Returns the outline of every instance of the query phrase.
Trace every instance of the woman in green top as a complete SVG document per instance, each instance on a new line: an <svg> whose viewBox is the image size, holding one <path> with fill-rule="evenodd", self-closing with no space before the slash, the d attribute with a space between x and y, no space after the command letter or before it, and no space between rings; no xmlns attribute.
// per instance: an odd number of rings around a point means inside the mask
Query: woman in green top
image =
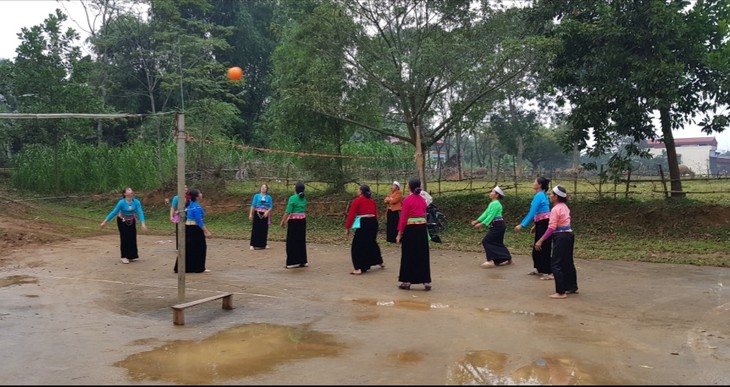
<svg viewBox="0 0 730 387"><path fill-rule="evenodd" d="M491 201L486 210L475 220L470 223L476 228L480 228L485 225L490 227L482 241L486 255L486 262L482 264L482 267L489 268L496 266L508 265L512 263L512 258L510 252L504 244L504 236L506 228L502 215L503 209L501 201L504 197L504 191L497 185L489 194Z"/></svg>
<svg viewBox="0 0 730 387"><path fill-rule="evenodd" d="M306 216L305 214L307 201L304 195L304 191L305 187L303 182L298 182L295 186L295 194L289 197L283 218L281 222L281 227L286 227L288 223L286 242L286 268L289 269L308 266L306 245Z"/></svg>

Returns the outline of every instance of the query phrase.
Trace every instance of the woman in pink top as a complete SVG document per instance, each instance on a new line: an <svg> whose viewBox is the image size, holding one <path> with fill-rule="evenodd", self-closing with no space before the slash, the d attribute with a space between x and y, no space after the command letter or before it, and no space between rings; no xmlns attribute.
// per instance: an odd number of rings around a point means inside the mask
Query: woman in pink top
<svg viewBox="0 0 730 387"><path fill-rule="evenodd" d="M412 284L424 284L425 291L431 290L430 259L428 233L426 217L426 201L421 195L421 180L414 178L408 182L408 187L411 193L403 200L398 226L398 233L396 237L396 243L401 244L401 257L399 277L400 284L399 288L409 290Z"/></svg>
<svg viewBox="0 0 730 387"><path fill-rule="evenodd" d="M542 247L542 243L552 235L552 246L551 265L555 281L555 293L548 296L554 299L566 299L568 294L578 294L577 275L573 260L574 244L574 235L571 226L570 210L567 205L567 192L565 188L557 184L553 189L550 196L550 201L553 205L549 217L549 222L548 227L545 233L535 244L535 249L539 251Z"/></svg>

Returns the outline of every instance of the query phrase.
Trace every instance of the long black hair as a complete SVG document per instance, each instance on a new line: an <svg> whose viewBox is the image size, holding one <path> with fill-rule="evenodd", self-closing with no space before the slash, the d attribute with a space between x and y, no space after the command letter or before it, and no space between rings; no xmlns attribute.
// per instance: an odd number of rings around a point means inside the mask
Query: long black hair
<svg viewBox="0 0 730 387"><path fill-rule="evenodd" d="M372 192L369 186L365 184L361 184L363 185L360 185L360 190L363 195L367 198L371 198L372 194Z"/></svg>
<svg viewBox="0 0 730 387"><path fill-rule="evenodd" d="M536 178L537 183L538 183L543 191L547 192L549 188L550 179L546 179L548 178L541 176Z"/></svg>
<svg viewBox="0 0 730 387"><path fill-rule="evenodd" d="M420 194L421 190L422 191L421 187L421 183L420 179L416 178L411 178L408 182L408 186L411 192L415 194Z"/></svg>
<svg viewBox="0 0 730 387"><path fill-rule="evenodd" d="M188 191L188 195L190 196L190 201L193 202L197 202L197 200L200 194L200 190L198 189L193 188Z"/></svg>
<svg viewBox="0 0 730 387"><path fill-rule="evenodd" d="M298 194L299 197L302 198L304 197L304 193L305 187L304 183L300 181L301 182L297 182L295 186L295 190L296 194Z"/></svg>

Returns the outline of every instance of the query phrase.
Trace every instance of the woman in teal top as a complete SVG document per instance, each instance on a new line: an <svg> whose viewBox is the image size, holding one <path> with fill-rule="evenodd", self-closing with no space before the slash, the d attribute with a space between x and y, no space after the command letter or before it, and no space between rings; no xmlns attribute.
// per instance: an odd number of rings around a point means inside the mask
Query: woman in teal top
<svg viewBox="0 0 730 387"><path fill-rule="evenodd" d="M273 201L271 195L268 194L268 184L261 184L259 192L254 195L250 208L249 214L249 218L252 222L252 227L250 245L250 250L268 248L268 232L270 221L270 212L273 207Z"/></svg>
<svg viewBox="0 0 730 387"><path fill-rule="evenodd" d="M286 239L286 268L289 269L308 266L306 243L306 213L305 215L307 201L304 195L304 191L305 187L303 182L298 182L295 186L295 193L289 197L283 218L281 222L281 227L288 227Z"/></svg>
<svg viewBox="0 0 730 387"><path fill-rule="evenodd" d="M139 220L143 231L147 230L143 209L140 201L134 197L134 192L131 187L126 187L123 191L123 198L119 200L113 210L111 211L100 225L101 229L105 227L106 223L116 217L120 238L120 250L122 263L126 264L135 261L139 258L137 244L137 237L136 224Z"/></svg>
<svg viewBox="0 0 730 387"><path fill-rule="evenodd" d="M542 244L547 247L540 250L535 249L534 244L547 232L550 212L550 203L547 192L549 188L550 180L544 177L538 177L533 182L533 187L535 194L531 202L530 210L520 223L513 229L517 232L526 227L534 220L534 227L531 231L534 235L534 241L532 247L532 255L534 271L529 272L530 275L539 275L541 279L552 280L551 257L552 237L548 237Z"/></svg>
<svg viewBox="0 0 730 387"><path fill-rule="evenodd" d="M506 228L502 215L503 208L501 202L504 197L504 193L500 187L496 186L489 194L491 201L486 210L475 220L470 223L476 228L480 228L486 224L489 228L482 242L486 255L486 262L481 265L487 268L511 264L511 255L504 243L504 236Z"/></svg>

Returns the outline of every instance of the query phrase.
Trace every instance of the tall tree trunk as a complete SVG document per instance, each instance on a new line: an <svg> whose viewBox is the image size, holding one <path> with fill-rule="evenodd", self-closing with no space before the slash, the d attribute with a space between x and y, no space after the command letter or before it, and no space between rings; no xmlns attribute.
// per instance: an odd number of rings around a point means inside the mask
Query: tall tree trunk
<svg viewBox="0 0 730 387"><path fill-rule="evenodd" d="M517 114L515 106L512 99L509 98L510 117L512 129L515 133L516 151L514 163L515 173L516 178L522 178L522 161L524 153L524 145L523 136L521 135L522 131L518 129L519 122L517 118Z"/></svg>
<svg viewBox="0 0 730 387"><path fill-rule="evenodd" d="M670 113L668 107L662 107L659 109L660 115L660 119L663 137L667 155L671 187L671 197L673 198L686 196L682 189L681 176L680 178L679 166L675 143L671 128Z"/></svg>
<svg viewBox="0 0 730 387"><path fill-rule="evenodd" d="M456 137L456 158L457 164L458 178L459 180L463 179L462 162L462 134L460 131Z"/></svg>
<svg viewBox="0 0 730 387"><path fill-rule="evenodd" d="M515 178L522 178L522 162L524 154L525 148L523 137L520 134L516 139L516 144L515 167Z"/></svg>
<svg viewBox="0 0 730 387"><path fill-rule="evenodd" d="M421 186L422 190L426 190L425 168L424 163L424 155L422 149L421 133L421 129L420 125L415 125L415 137L416 141L415 148L416 148L415 152L416 165L419 177L421 181Z"/></svg>

